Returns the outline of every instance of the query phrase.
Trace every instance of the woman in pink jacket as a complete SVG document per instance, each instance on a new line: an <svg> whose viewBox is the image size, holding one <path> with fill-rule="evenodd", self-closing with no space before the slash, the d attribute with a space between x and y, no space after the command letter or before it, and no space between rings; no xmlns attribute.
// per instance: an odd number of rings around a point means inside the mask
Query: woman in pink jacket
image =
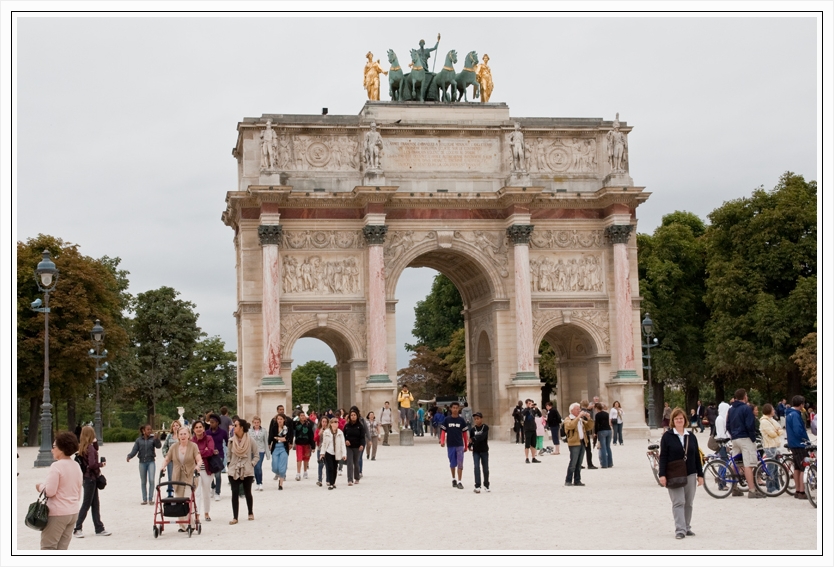
<svg viewBox="0 0 834 567"><path fill-rule="evenodd" d="M79 447L78 440L73 432L62 432L57 435L52 447L52 455L55 460L50 467L45 482L36 484L36 490L44 493L48 500L49 515L47 525L41 533L41 549L52 550L67 550L72 536L72 532L77 520L81 499L83 478L81 469L72 457Z"/></svg>

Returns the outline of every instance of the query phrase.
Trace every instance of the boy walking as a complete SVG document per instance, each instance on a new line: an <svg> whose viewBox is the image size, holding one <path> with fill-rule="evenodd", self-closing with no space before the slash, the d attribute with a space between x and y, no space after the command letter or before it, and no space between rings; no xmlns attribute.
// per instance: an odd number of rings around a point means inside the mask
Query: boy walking
<svg viewBox="0 0 834 567"><path fill-rule="evenodd" d="M489 429L488 425L483 424L483 415L479 412L473 413L474 426L471 428L472 436L469 446L472 452L474 467L475 484L474 493L480 493L481 481L481 465L483 468L483 484L485 492L490 492L489 473L489 452L488 441Z"/></svg>
<svg viewBox="0 0 834 567"><path fill-rule="evenodd" d="M467 426L465 420L459 416L460 406L456 401L451 404L450 411L450 415L446 417L441 426L440 441L441 447L446 447L448 444L447 450L452 478L452 486L462 490L464 488L461 482L462 477L464 453L466 449L468 442ZM455 479L455 471L457 468L457 479Z"/></svg>

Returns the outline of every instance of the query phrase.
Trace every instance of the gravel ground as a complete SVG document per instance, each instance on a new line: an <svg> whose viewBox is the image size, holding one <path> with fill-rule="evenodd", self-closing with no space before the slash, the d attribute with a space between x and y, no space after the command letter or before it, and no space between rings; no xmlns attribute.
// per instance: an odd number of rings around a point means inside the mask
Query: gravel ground
<svg viewBox="0 0 834 567"><path fill-rule="evenodd" d="M816 550L820 544L817 509L787 495L766 499L728 498L718 501L699 488L695 499L692 529L698 536L675 540L669 495L655 483L646 459L646 440L627 438L624 446L613 447L614 468L582 471L583 488L563 486L568 459L566 448L560 456L541 456L542 464L525 464L521 445L493 442L490 447L491 493L474 494L472 455L466 454L462 491L452 488L446 454L433 437L416 438L414 447L379 447L377 460L364 462L364 477L359 485L348 487L346 473L338 478L336 491L316 486L314 475L297 483L291 473L295 467L292 455L285 489L279 492L267 460L263 492L254 492L254 522L247 521L243 500L240 524L230 526L231 506L228 483L224 483L220 502L211 502L211 523L203 523L202 534L189 538L170 527L156 540L153 536L153 506L141 506L137 460L124 462L132 444L114 443L103 446L100 453L107 458L108 487L101 493L102 520L113 536L96 538L90 516L84 525L86 538L72 540L69 551L92 552L143 550L152 554L194 550L203 555L207 550L389 550L397 552L432 549L523 550L534 554L578 550L679 551L690 555L697 550L739 550L739 541L754 550ZM18 519L13 537L19 551L39 549L39 533L25 527L23 520L28 504L36 499L35 484L44 480L47 470L32 467L38 448L19 448L16 513ZM431 509L456 517L450 536L428 516ZM770 517L776 528L763 535L761 521ZM322 511L329 511L331 520L322 525ZM698 434L700 444L705 447L707 435ZM784 518L790 518L791 529L785 529ZM342 520L353 513L356 521ZM157 467L163 461L158 450ZM401 521L411 527L400 530Z"/></svg>

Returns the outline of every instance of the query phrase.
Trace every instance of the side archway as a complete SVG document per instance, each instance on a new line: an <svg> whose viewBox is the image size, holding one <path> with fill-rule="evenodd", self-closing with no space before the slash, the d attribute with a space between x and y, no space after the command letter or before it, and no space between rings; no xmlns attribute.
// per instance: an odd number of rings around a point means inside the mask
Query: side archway
<svg viewBox="0 0 834 567"><path fill-rule="evenodd" d="M580 324L571 322L567 324L563 323L549 328L543 335L542 339L548 342L556 353L557 375L557 408L563 416L571 403L590 398L600 394L602 390L600 364L607 355L600 354L597 343L590 331Z"/></svg>

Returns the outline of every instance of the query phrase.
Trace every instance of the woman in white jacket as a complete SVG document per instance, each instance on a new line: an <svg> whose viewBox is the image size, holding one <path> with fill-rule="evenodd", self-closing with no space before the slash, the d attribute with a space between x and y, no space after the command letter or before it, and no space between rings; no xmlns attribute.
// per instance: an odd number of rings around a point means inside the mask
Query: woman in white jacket
<svg viewBox="0 0 834 567"><path fill-rule="evenodd" d="M322 433L321 454L320 458L324 460L326 471L326 482L328 490L334 489L337 475L337 462L346 460L346 448L344 435L338 426L338 420L334 419L329 422L329 429Z"/></svg>

